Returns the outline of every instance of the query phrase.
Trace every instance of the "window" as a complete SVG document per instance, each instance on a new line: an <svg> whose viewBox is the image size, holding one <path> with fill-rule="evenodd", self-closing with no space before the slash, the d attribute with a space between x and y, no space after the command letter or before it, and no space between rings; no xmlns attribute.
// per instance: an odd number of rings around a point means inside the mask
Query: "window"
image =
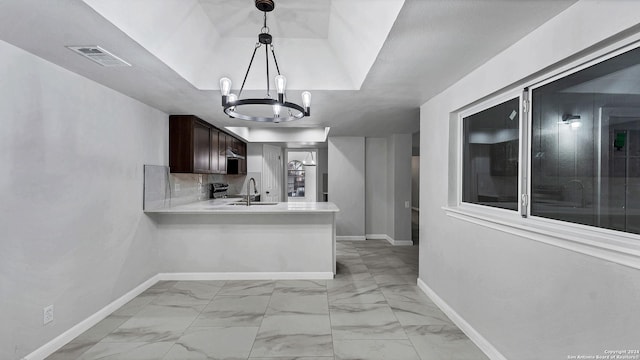
<svg viewBox="0 0 640 360"><path fill-rule="evenodd" d="M462 118L463 137L462 202L484 205L518 211L518 175L519 153L519 115L520 99L518 97Z"/></svg>
<svg viewBox="0 0 640 360"><path fill-rule="evenodd" d="M546 218L640 234L640 49L635 49L531 90L531 215Z"/></svg>

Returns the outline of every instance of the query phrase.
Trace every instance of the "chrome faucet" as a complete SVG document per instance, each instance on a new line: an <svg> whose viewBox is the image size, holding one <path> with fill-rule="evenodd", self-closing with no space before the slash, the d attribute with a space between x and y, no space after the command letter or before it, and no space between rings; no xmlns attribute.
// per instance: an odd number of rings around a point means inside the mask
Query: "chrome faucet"
<svg viewBox="0 0 640 360"><path fill-rule="evenodd" d="M250 198L250 187L252 181L253 183L254 194L258 193L256 186L256 183L254 178L252 176L247 183L247 206L250 206L251 201Z"/></svg>

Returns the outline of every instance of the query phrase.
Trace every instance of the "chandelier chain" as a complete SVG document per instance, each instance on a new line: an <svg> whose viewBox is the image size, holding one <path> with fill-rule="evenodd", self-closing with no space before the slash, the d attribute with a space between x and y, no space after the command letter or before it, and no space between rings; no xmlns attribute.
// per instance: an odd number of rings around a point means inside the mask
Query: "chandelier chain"
<svg viewBox="0 0 640 360"><path fill-rule="evenodd" d="M270 92L269 71L268 47L265 43L265 51L266 71L267 92L266 96L271 99ZM267 34L269 33L269 29L267 26L267 13L268 12L264 11L264 23L263 27L262 32L265 33L265 29Z"/></svg>
<svg viewBox="0 0 640 360"><path fill-rule="evenodd" d="M267 91L267 97L270 98L270 91L269 72L269 65L268 52L268 48L265 44L265 53L266 69L266 73Z"/></svg>

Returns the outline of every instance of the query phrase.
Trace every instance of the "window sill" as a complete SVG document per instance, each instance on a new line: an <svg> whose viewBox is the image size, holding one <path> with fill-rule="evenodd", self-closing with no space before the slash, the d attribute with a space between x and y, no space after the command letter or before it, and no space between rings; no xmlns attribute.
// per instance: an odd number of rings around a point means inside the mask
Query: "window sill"
<svg viewBox="0 0 640 360"><path fill-rule="evenodd" d="M573 224L567 224L557 221L536 218L506 217L474 209L468 209L464 207L442 207L447 215L455 218L526 238L609 261L640 270L640 239L637 235Z"/></svg>

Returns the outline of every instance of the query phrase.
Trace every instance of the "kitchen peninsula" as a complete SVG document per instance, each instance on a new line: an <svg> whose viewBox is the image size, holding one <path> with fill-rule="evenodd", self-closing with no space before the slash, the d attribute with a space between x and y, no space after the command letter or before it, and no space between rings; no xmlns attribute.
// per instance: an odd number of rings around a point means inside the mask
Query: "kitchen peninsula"
<svg viewBox="0 0 640 360"><path fill-rule="evenodd" d="M160 261L166 274L162 274L163 279L197 280L232 279L331 279L335 273L335 216L339 209L331 202L292 203L288 202L265 204L239 205L236 199L212 199L182 205L145 211L158 225L158 236Z"/></svg>

